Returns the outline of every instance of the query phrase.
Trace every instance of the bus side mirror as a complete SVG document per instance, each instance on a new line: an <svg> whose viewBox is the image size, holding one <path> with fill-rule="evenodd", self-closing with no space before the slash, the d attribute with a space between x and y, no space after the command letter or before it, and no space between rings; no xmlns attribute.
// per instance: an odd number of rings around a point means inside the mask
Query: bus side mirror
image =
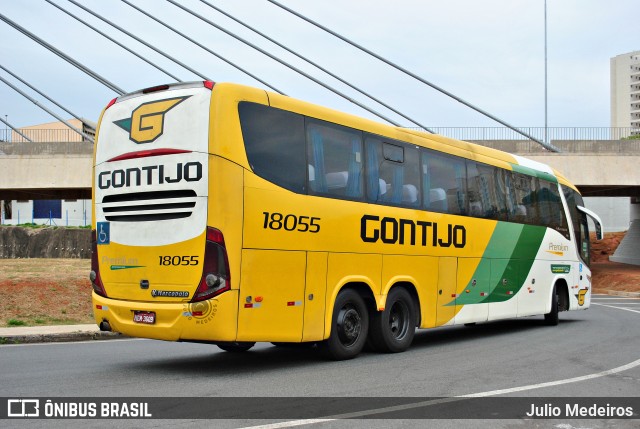
<svg viewBox="0 0 640 429"><path fill-rule="evenodd" d="M603 239L604 237L603 231L602 222L598 215L594 212L581 206L577 206L578 210L584 213L592 219L595 225L596 231L596 239L599 240Z"/></svg>

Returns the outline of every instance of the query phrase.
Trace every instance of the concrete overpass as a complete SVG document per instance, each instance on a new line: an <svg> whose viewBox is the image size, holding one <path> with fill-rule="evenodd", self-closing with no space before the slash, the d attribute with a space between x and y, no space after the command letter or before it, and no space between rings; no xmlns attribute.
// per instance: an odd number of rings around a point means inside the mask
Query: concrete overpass
<svg viewBox="0 0 640 429"><path fill-rule="evenodd" d="M61 199L91 199L91 169L93 144L85 142L72 142L70 143L0 143L0 200ZM550 153L534 142L528 141L483 140L475 142L530 158L550 165L563 173L570 180L579 187L583 195L592 197L609 196L623 196L640 198L640 140L552 141L553 144L561 149L563 153Z"/></svg>
<svg viewBox="0 0 640 429"><path fill-rule="evenodd" d="M66 199L91 199L91 184L93 144L89 142L40 142L36 143L0 143L0 200Z"/></svg>
<svg viewBox="0 0 640 429"><path fill-rule="evenodd" d="M562 153L552 153L547 151L535 142L529 141L474 141L477 143L526 157L549 165L561 172L573 183L578 186L583 196L592 197L631 197L640 198L640 140L552 140L552 144L561 149Z"/></svg>

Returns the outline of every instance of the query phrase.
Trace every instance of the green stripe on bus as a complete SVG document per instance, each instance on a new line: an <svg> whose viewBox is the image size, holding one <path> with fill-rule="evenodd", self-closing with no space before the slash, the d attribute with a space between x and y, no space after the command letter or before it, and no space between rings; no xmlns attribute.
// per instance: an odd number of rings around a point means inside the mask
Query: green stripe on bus
<svg viewBox="0 0 640 429"><path fill-rule="evenodd" d="M477 294L463 294L445 305L449 306L495 302L503 302L513 298L522 287L530 271L546 231L546 227L526 225L504 222L499 222L490 240L486 250L472 277L473 278L490 279L488 294L484 296ZM502 283L506 277L507 283Z"/></svg>
<svg viewBox="0 0 640 429"><path fill-rule="evenodd" d="M490 295L482 302L504 302L514 297L522 287L532 267L546 231L546 227L527 225L523 225L523 228L511 257L505 261L504 268L502 268L500 262L494 261L491 268L501 267L498 270L492 270L491 276L492 282ZM507 279L506 284L502 280Z"/></svg>
<svg viewBox="0 0 640 429"><path fill-rule="evenodd" d="M527 175L537 177L537 178L546 180L553 183L557 183L559 181L555 175L545 172L527 167L522 165L516 164L511 164L513 171Z"/></svg>

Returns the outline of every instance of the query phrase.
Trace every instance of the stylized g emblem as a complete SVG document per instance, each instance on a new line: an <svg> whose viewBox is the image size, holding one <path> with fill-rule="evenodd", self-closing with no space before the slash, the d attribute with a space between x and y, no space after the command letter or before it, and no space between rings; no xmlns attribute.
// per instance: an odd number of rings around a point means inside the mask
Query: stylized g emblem
<svg viewBox="0 0 640 429"><path fill-rule="evenodd" d="M144 103L133 110L131 117L115 121L113 123L128 132L131 140L137 143L150 143L154 141L163 134L165 114L190 96L185 96Z"/></svg>
<svg viewBox="0 0 640 429"><path fill-rule="evenodd" d="M585 297L588 290L587 288L579 290L579 293L575 296L578 298L578 302L579 306L583 306L585 302Z"/></svg>

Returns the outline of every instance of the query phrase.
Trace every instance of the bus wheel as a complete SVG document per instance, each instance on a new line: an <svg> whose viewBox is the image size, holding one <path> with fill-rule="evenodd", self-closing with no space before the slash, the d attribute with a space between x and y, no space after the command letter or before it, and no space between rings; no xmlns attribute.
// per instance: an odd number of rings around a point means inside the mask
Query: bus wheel
<svg viewBox="0 0 640 429"><path fill-rule="evenodd" d="M333 311L330 337L320 345L325 356L333 360L342 360L351 359L357 356L361 351L365 344L369 327L369 318L366 306L361 296L355 291L351 289L345 289L340 292L336 299Z"/></svg>
<svg viewBox="0 0 640 429"><path fill-rule="evenodd" d="M385 352L402 352L409 348L412 342L415 333L416 319L416 313L413 300L411 296L405 289L396 287L389 292L387 299L386 306L384 311L373 314L371 318L370 338L370 343L374 350Z"/></svg>
<svg viewBox="0 0 640 429"><path fill-rule="evenodd" d="M545 324L549 326L555 326L559 324L559 317L558 296L558 292L556 287L554 286L553 292L552 294L551 311L544 315Z"/></svg>
<svg viewBox="0 0 640 429"><path fill-rule="evenodd" d="M255 342L227 342L223 343L217 343L216 345L221 349L225 351L234 353L245 352L252 348L255 344Z"/></svg>

